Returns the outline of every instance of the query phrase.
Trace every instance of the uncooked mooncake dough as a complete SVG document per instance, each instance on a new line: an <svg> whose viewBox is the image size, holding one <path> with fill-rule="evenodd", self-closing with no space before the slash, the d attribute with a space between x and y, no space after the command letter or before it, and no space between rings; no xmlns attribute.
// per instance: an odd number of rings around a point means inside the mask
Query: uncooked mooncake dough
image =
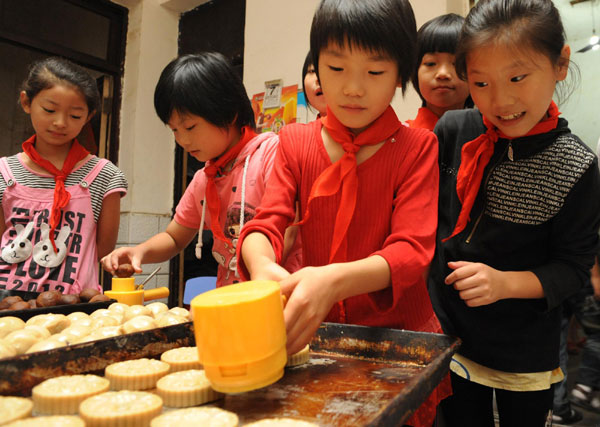
<svg viewBox="0 0 600 427"><path fill-rule="evenodd" d="M21 397L4 396L0 396L0 424L8 423L17 420L31 416L33 406L33 402L29 399Z"/></svg>
<svg viewBox="0 0 600 427"><path fill-rule="evenodd" d="M86 425L84 421L80 417L68 415L55 415L51 416L44 416L22 419L3 426L4 427L85 427Z"/></svg>
<svg viewBox="0 0 600 427"><path fill-rule="evenodd" d="M123 390L114 392L107 392L90 397L82 402L79 409L80 415L84 420L87 427L138 426L148 426L151 420L161 414L163 402L161 398L155 394L147 392Z"/></svg>
<svg viewBox="0 0 600 427"><path fill-rule="evenodd" d="M142 359L131 360L114 363L106 367L105 372L105 376L110 382L110 386L111 390L143 390L155 388L157 381L161 378L169 373L170 367L167 363L153 359L142 358Z"/></svg>
<svg viewBox="0 0 600 427"><path fill-rule="evenodd" d="M178 347L180 348L175 348L162 353L161 357L161 361L168 363L171 367L170 371L171 373L179 371L194 369L202 369L202 365L200 362L197 347Z"/></svg>
<svg viewBox="0 0 600 427"><path fill-rule="evenodd" d="M238 416L234 413L215 407L194 407L167 412L153 419L150 425L152 427L192 426L228 427L236 427L238 424Z"/></svg>
<svg viewBox="0 0 600 427"><path fill-rule="evenodd" d="M163 400L164 406L175 407L189 407L199 405L222 398L222 394L213 390L203 370L186 370L169 374L159 379L156 385L157 393Z"/></svg>
<svg viewBox="0 0 600 427"><path fill-rule="evenodd" d="M110 383L108 379L93 375L73 375L71 376L62 376L49 379L44 381L36 386L32 390L32 398L36 413L53 415L64 414L77 414L80 404L88 397L108 391Z"/></svg>

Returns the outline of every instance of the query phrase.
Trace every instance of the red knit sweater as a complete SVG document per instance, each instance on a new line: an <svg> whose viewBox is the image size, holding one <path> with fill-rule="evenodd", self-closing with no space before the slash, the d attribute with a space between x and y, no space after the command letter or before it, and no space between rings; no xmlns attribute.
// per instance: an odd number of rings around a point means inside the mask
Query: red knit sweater
<svg viewBox="0 0 600 427"><path fill-rule="evenodd" d="M438 182L437 143L435 135L429 131L403 127L372 156L358 166L357 172L359 184L356 209L348 230L347 261L359 260L375 254L382 256L388 262L391 272L391 286L380 291L344 299L345 317L340 313L339 306L335 304L325 321L441 333L441 328L432 308L425 283L428 267L434 252L437 221ZM251 232L261 232L268 237L280 263L283 247L283 235L287 226L294 221L296 201L300 203L300 211L303 215L313 182L331 162L321 137L321 122L317 120L306 125L294 124L285 126L280 133L280 144L273 170L260 206L255 217L244 226L238 246L238 268L243 279L248 280L248 273L239 252L244 238ZM312 200L310 219L301 228L304 266L320 266L328 263L335 216L341 199L339 195ZM451 393L450 378L446 376L407 423L416 427L431 426L435 417L437 404Z"/></svg>
<svg viewBox="0 0 600 427"><path fill-rule="evenodd" d="M335 305L326 320L334 322L431 331L433 313L424 278L434 250L437 221L438 177L436 138L432 133L421 129L412 129L402 126L392 140L388 140L374 155L359 165L357 171L359 184L356 209L348 230L347 261L359 260L376 254L387 260L391 270L392 286L380 291L348 298L344 301L346 318L342 317ZM294 221L296 200L299 201L301 214L305 212L307 200L314 181L331 162L321 139L321 122L317 120L306 125L290 125L283 128L280 134L280 145L271 177L255 218L246 224L241 233L240 242L250 233L257 231L266 235L272 243L278 263L282 256L284 230ZM303 245L303 265L308 266L319 266L327 264L332 240L333 226L340 199L339 195L315 199L311 205L311 217L300 229ZM241 277L248 278L246 267L238 254Z"/></svg>

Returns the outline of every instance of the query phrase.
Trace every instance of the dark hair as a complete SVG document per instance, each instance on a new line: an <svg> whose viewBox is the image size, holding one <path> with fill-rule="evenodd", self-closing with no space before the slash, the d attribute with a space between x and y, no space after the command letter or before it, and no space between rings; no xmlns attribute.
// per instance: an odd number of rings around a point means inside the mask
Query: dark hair
<svg viewBox="0 0 600 427"><path fill-rule="evenodd" d="M173 111L183 114L191 114L201 117L217 127L225 129L235 122L235 126L239 129L245 125L255 128L254 112L241 79L225 57L221 53L209 52L179 56L169 63L162 72L155 89L154 98L154 104L157 115L166 124L170 119Z"/></svg>
<svg viewBox="0 0 600 427"><path fill-rule="evenodd" d="M310 48L313 57L312 62L318 75L318 60L320 52L331 42L341 46L347 43L350 47L355 46L361 49L385 54L398 65L398 75L402 84L402 92L404 93L413 71L416 52L416 24L413 11L408 0L322 0L317 9L313 18L310 36Z"/></svg>
<svg viewBox="0 0 600 427"><path fill-rule="evenodd" d="M417 49L416 62L412 78L412 84L424 103L426 102L421 93L419 87L418 72L423 58L425 54L438 52L443 53L455 54L462 26L465 20L462 16L452 13L442 15L428 21L420 27L417 33Z"/></svg>
<svg viewBox="0 0 600 427"><path fill-rule="evenodd" d="M306 56L303 66L302 71L302 87L306 103L309 108L313 108L309 101L308 96L306 96L306 89L304 80L308 72L308 68L312 65L314 66L312 55L311 51L309 51Z"/></svg>
<svg viewBox="0 0 600 427"><path fill-rule="evenodd" d="M467 73L466 66L466 55L474 49L490 43L500 43L509 44L517 49L526 47L546 55L553 64L558 64L565 41L565 34L559 13L551 0L480 0L471 10L466 18L460 37L456 55L456 69L459 76L466 80Z"/></svg>
<svg viewBox="0 0 600 427"><path fill-rule="evenodd" d="M30 64L28 78L22 83L21 90L25 92L30 103L42 90L51 88L57 85L66 85L72 87L81 93L85 100L88 108L88 115L92 114L98 109L100 97L95 79L81 67L63 58L57 57L50 57Z"/></svg>

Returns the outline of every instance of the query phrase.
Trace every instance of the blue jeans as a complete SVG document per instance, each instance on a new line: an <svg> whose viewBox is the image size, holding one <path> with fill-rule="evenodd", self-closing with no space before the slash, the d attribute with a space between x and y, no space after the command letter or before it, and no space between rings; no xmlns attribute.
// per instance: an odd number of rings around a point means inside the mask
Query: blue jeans
<svg viewBox="0 0 600 427"><path fill-rule="evenodd" d="M560 366L565 376L564 380L555 385L554 400L554 411L558 413L565 413L570 407L567 386L567 366L568 360L567 341L570 318L573 314L582 326L587 338L581 356L576 383L584 384L595 389L600 389L600 301L595 300L589 288L585 288L577 294L565 301L563 305L563 317L561 325L560 358Z"/></svg>

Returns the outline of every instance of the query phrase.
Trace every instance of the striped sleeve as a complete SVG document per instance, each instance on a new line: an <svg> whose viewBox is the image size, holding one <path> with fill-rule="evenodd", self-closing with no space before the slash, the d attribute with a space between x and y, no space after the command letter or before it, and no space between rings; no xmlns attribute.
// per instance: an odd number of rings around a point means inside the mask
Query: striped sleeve
<svg viewBox="0 0 600 427"><path fill-rule="evenodd" d="M92 200L92 205L95 221L97 222L102 208L102 204L105 197L115 192L122 192L121 197L125 195L128 188L128 184L124 174L120 169L111 162L108 162L102 169L91 184L89 188Z"/></svg>

